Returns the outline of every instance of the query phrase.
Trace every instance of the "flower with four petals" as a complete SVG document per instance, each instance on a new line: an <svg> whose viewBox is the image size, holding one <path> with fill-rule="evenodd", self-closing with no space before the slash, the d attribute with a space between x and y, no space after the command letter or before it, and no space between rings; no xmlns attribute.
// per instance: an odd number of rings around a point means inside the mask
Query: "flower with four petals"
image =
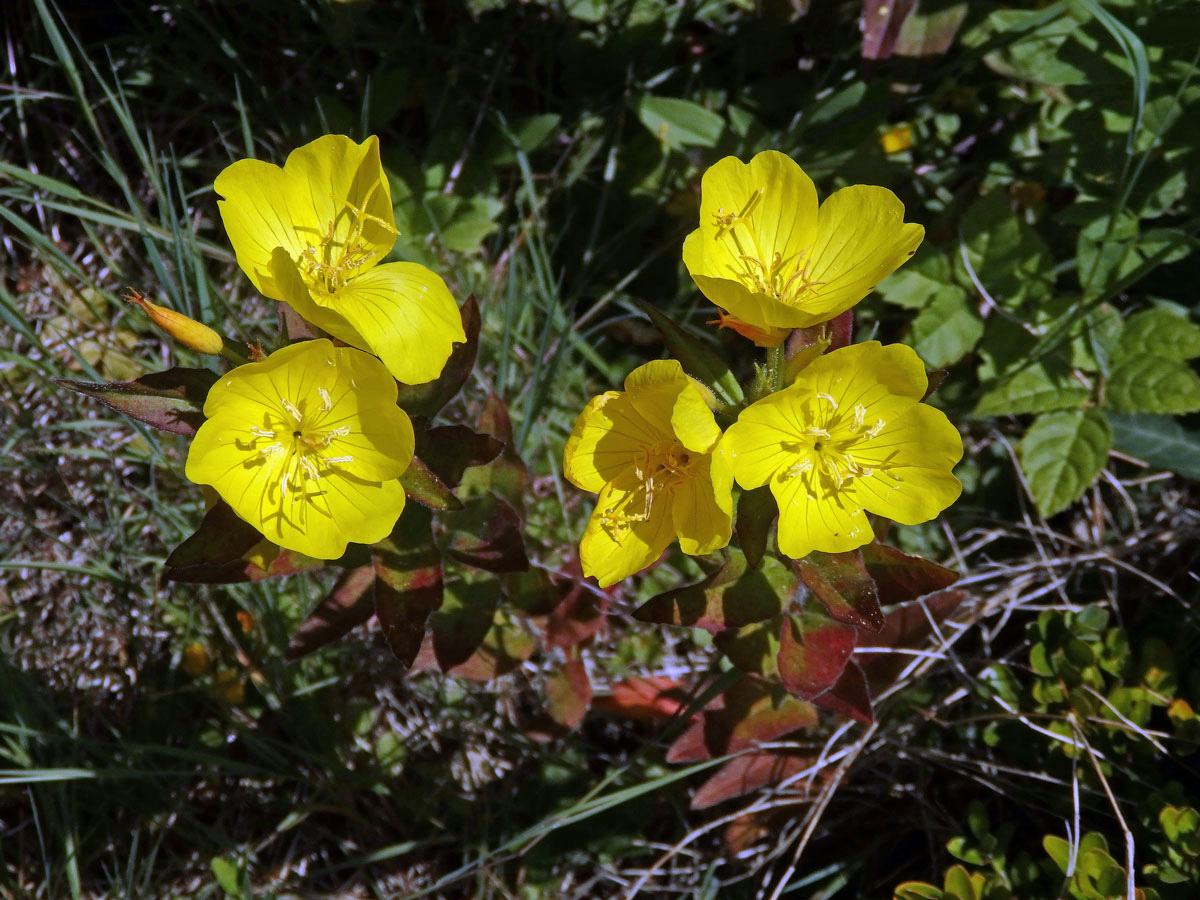
<svg viewBox="0 0 1200 900"><path fill-rule="evenodd" d="M195 483L211 485L233 510L275 544L322 560L341 557L348 542L373 543L387 536L405 506L405 491L398 479L411 464L415 436L408 416L397 406L397 383L378 359L366 353L321 339L290 345L257 362L233 368L210 389L203 409L207 419L195 434L186 463L186 476Z"/></svg>
<svg viewBox="0 0 1200 900"><path fill-rule="evenodd" d="M583 574L595 576L601 587L607 587L653 564L677 537L685 554L705 554L725 546L730 539L732 522L732 473L719 444L721 435L704 388L689 378L675 360L660 360L638 367L625 379L625 391L610 391L592 399L578 418L564 453L564 475L577 487L600 494L585 530L580 549Z"/></svg>
<svg viewBox="0 0 1200 900"><path fill-rule="evenodd" d="M778 544L783 555L798 560L813 551L846 552L868 543L874 538L867 511L911 526L933 518L957 499L962 487L951 471L962 455L961 436L942 412L920 402L927 389L926 369L914 351L903 345L884 346L873 340L829 352L808 365L789 386L748 406L726 433L721 443L731 456L736 481L746 490L769 485L779 507Z"/></svg>

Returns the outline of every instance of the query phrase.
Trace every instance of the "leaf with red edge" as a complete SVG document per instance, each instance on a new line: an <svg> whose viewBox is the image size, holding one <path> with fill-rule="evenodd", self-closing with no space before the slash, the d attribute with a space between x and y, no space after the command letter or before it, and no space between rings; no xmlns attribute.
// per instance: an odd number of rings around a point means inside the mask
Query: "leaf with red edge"
<svg viewBox="0 0 1200 900"><path fill-rule="evenodd" d="M919 647L933 630L933 622L940 623L946 619L970 596L968 592L960 589L950 589L934 593L889 612L883 630L871 639L872 646L902 649ZM871 653L863 656L861 664L871 692L877 694L894 682L895 678L912 662L912 655L904 653Z"/></svg>
<svg viewBox="0 0 1200 900"><path fill-rule="evenodd" d="M642 621L690 627L699 627L715 633L765 620L780 613L785 604L791 600L797 585L797 577L773 556L764 558L759 569L748 568L746 558L738 548L730 546L725 563L699 583L667 591L652 598L634 612L634 617Z"/></svg>
<svg viewBox="0 0 1200 900"><path fill-rule="evenodd" d="M839 553L826 553L816 550L794 564L805 584L825 606L831 616L839 621L876 633L883 627L884 618L876 585L865 567L861 550Z"/></svg>
<svg viewBox="0 0 1200 900"><path fill-rule="evenodd" d="M872 705L868 688L862 669L855 660L850 659L837 682L827 691L811 700L815 705L828 710L845 715L860 722L868 724L874 721Z"/></svg>
<svg viewBox="0 0 1200 900"><path fill-rule="evenodd" d="M584 642L594 636L603 627L610 594L592 587L581 579L576 581L568 593L549 615L546 625L546 641L549 646L568 647Z"/></svg>
<svg viewBox="0 0 1200 900"><path fill-rule="evenodd" d="M455 486L459 484L466 469L487 464L496 458L504 447L504 443L491 435L478 433L464 425L451 425L432 428L420 427L424 422L413 422L416 439L416 455L426 462L427 467L445 484Z"/></svg>
<svg viewBox="0 0 1200 900"><path fill-rule="evenodd" d="M425 633L427 617L441 606L443 597L443 575L440 555L432 537L430 512L421 505L408 504L390 536L372 547L372 561L376 575L375 588L376 613L391 649L407 670L420 650Z"/></svg>
<svg viewBox="0 0 1200 900"><path fill-rule="evenodd" d="M294 633L285 651L285 659L295 660L339 639L370 618L374 611L374 597L371 589L375 579L374 567L368 565L356 568L343 573L328 596L321 601Z"/></svg>
<svg viewBox="0 0 1200 900"><path fill-rule="evenodd" d="M586 714L592 699L592 686L582 661L578 659L572 658L566 661L561 669L551 674L546 683L546 695L548 711L553 720L571 730L579 725Z"/></svg>
<svg viewBox="0 0 1200 900"><path fill-rule="evenodd" d="M743 490L738 500L735 521L738 543L749 567L757 568L762 561L768 543L771 527L778 515L778 505L767 486L752 490Z"/></svg>
<svg viewBox="0 0 1200 900"><path fill-rule="evenodd" d="M524 543L522 516L506 499L492 493L472 499L464 509L441 516L441 521L447 532L446 554L458 562L491 572L508 573L525 571L529 566Z"/></svg>
<svg viewBox="0 0 1200 900"><path fill-rule="evenodd" d="M493 391L486 397L478 418L478 427L481 432L492 436L502 443L511 447L514 441L514 436L511 419L507 405L499 395Z"/></svg>
<svg viewBox="0 0 1200 900"><path fill-rule="evenodd" d="M108 407L129 417L163 431L189 436L194 434L205 420L202 409L209 390L220 375L207 369L175 367L163 372L146 374L128 382L99 383L60 378L54 379L57 384L98 400Z"/></svg>
<svg viewBox="0 0 1200 900"><path fill-rule="evenodd" d="M881 602L889 605L906 602L927 594L947 588L960 578L958 573L918 556L906 554L893 547L877 543L872 543L861 548L862 558L867 571L875 581Z"/></svg>
<svg viewBox="0 0 1200 900"><path fill-rule="evenodd" d="M496 611L501 598L500 585L493 579L475 582L454 581L446 585L445 595L441 608L428 617L437 664L442 671L450 671L454 666L464 663L478 650L492 627Z"/></svg>
<svg viewBox="0 0 1200 900"><path fill-rule="evenodd" d="M438 378L433 381L417 385L400 385L397 404L411 416L424 416L432 418L457 394L469 376L475 364L477 354L481 321L477 300L472 293L466 300L460 310L461 321L466 338L466 342L455 345Z"/></svg>
<svg viewBox="0 0 1200 900"><path fill-rule="evenodd" d="M704 809L733 798L745 795L768 785L775 785L813 766L816 760L812 757L788 752L770 751L762 751L745 754L730 761L705 782L694 794L690 805L693 810ZM806 782L802 780L794 786L798 789L806 789Z"/></svg>
<svg viewBox="0 0 1200 900"><path fill-rule="evenodd" d="M810 699L826 691L836 683L846 665L857 639L857 628L835 620L821 610L810 610L784 617L781 629L777 662L780 680L789 691L801 699Z"/></svg>
<svg viewBox="0 0 1200 900"><path fill-rule="evenodd" d="M513 670L530 657L537 648L537 641L526 624L515 619L501 609L496 612L492 626L479 647L467 660L450 668L447 673L474 681L485 682ZM412 667L421 671L439 669L431 635L427 636Z"/></svg>
<svg viewBox="0 0 1200 900"><path fill-rule="evenodd" d="M178 583L207 584L228 584L254 582L291 575L323 567L329 564L327 561L309 557L294 551L280 549L263 540L261 543L273 551L266 561L250 552L234 562L210 565L203 564L166 569L163 576L166 580Z"/></svg>
<svg viewBox="0 0 1200 900"><path fill-rule="evenodd" d="M879 60L888 58L892 53L904 22L916 4L916 0L863 0L861 27L863 35L862 54L863 59Z"/></svg>
<svg viewBox="0 0 1200 900"><path fill-rule="evenodd" d="M666 758L668 762L679 763L695 762L723 755L740 752L816 723L818 717L812 705L788 694L777 685L755 678L742 678L708 705L669 748Z"/></svg>
<svg viewBox="0 0 1200 900"><path fill-rule="evenodd" d="M592 706L597 712L643 722L662 723L672 718L686 707L688 692L684 683L667 676L650 676L642 678L629 678L611 685L609 694L594 698Z"/></svg>
<svg viewBox="0 0 1200 900"><path fill-rule="evenodd" d="M400 481L408 497L430 509L442 511L462 509L463 504L450 487L443 482L419 457L414 455L407 469L400 477Z"/></svg>
<svg viewBox="0 0 1200 900"><path fill-rule="evenodd" d="M261 533L247 522L239 517L225 501L219 499L205 514L197 530L174 549L164 562L169 570L200 566L216 566L227 563L240 562L242 557L263 539Z"/></svg>
<svg viewBox="0 0 1200 900"><path fill-rule="evenodd" d="M714 645L741 671L774 679L778 674L777 660L780 647L779 633L784 616L777 615L763 621L736 628L732 628L716 633L713 639Z"/></svg>

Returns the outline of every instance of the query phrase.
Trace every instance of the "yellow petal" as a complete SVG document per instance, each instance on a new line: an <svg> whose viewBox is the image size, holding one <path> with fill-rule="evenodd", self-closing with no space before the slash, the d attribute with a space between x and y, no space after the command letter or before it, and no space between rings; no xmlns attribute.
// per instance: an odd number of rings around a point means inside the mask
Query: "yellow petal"
<svg viewBox="0 0 1200 900"><path fill-rule="evenodd" d="M880 470L876 475L854 480L855 493L861 503L871 512L908 525L914 525L934 518L955 501L961 492L961 484L950 472L962 456L962 442L958 432L941 411L919 403L897 420L891 423L876 437L855 448L855 458L864 465L876 467Z"/></svg>
<svg viewBox="0 0 1200 900"><path fill-rule="evenodd" d="M917 224L903 222L904 206L892 192L882 187L857 185L839 190L826 199L819 209L816 239L811 251L810 279L820 287L806 308L828 319L848 309L869 293L883 279L911 257L923 239L924 228Z"/></svg>
<svg viewBox="0 0 1200 900"><path fill-rule="evenodd" d="M399 481L393 479L380 482L365 481L346 475L332 474L322 478L310 496L293 504L292 514L279 518L279 530L275 535L266 530L265 535L281 545L319 559L336 559L344 553L348 542L371 544L383 539L391 532L405 505L405 492Z"/></svg>
<svg viewBox="0 0 1200 900"><path fill-rule="evenodd" d="M795 382L781 393L785 396L800 396L822 393L831 396L840 408L852 409L856 405L865 406L868 418L882 417L886 420L896 417L916 404L924 395L929 385L924 365L915 351L903 344L882 345L874 340L841 348L821 356L800 371Z"/></svg>
<svg viewBox="0 0 1200 900"><path fill-rule="evenodd" d="M852 492L842 491L835 495L819 494L815 498L809 496L808 479L802 475L789 478L772 480L771 489L779 508L778 540L780 551L789 558L800 559L815 550L832 553L848 551L869 543L873 538L873 532L863 510L854 503Z"/></svg>
<svg viewBox="0 0 1200 900"><path fill-rule="evenodd" d="M610 391L591 399L578 417L564 451L564 475L574 486L599 494L607 482L614 480L633 465L640 454L639 436L631 431L631 426L627 423L619 430L614 430L614 424L621 416L621 392ZM640 427L640 416L636 427Z"/></svg>
<svg viewBox="0 0 1200 900"><path fill-rule="evenodd" d="M271 262L277 248L295 262L310 248L320 247L324 238L339 248L358 224L361 232L357 240L369 260L364 267L372 265L390 251L396 237L389 185L381 167L377 138L370 137L360 145L341 135L327 135L290 153L283 168L257 160L241 160L226 168L216 179L213 189L224 198L217 204L240 267L263 294L273 299L288 301L283 285L278 284Z"/></svg>
<svg viewBox="0 0 1200 900"><path fill-rule="evenodd" d="M708 402L698 386L684 372L679 362L669 359L655 361L642 365L628 375L624 384L629 399L647 423L669 423L672 433L686 449L698 453L708 453L722 436Z"/></svg>
<svg viewBox="0 0 1200 900"><path fill-rule="evenodd" d="M581 561L584 575L595 577L601 587L608 587L653 564L674 539L670 506L666 503L652 503L644 521L628 521L626 527L605 522L605 517L639 515L645 513L644 496L640 490L629 492L610 484L601 491L596 508L587 524L580 546Z"/></svg>
<svg viewBox="0 0 1200 900"><path fill-rule="evenodd" d="M366 343L369 349L381 359L395 378L407 384L418 384L437 379L455 344L466 341L458 308L444 281L436 273L416 263L396 262L378 266L354 278L334 295L312 295L316 303L339 314ZM313 323L324 327L318 319Z"/></svg>
<svg viewBox="0 0 1200 900"><path fill-rule="evenodd" d="M732 497L732 473L727 455L719 449L709 460L708 474L700 474L681 483L672 496L672 513L674 529L682 550L689 555L699 555L712 552L727 545L731 536L733 504Z"/></svg>
<svg viewBox="0 0 1200 900"><path fill-rule="evenodd" d="M788 468L797 462L797 455L784 449L783 443L796 440L797 427L789 411L794 400L786 391L770 395L743 410L735 423L726 431L721 446L728 452L738 484L747 489L756 488L768 483L779 470Z"/></svg>

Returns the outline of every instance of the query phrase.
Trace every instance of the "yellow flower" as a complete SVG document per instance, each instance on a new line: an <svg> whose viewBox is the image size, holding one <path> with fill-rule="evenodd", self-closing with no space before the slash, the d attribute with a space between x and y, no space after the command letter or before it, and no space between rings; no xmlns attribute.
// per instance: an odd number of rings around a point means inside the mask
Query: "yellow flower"
<svg viewBox="0 0 1200 900"><path fill-rule="evenodd" d="M864 342L827 353L803 368L792 385L747 407L727 431L721 445L731 454L736 481L747 489L769 484L779 508L778 544L783 554L798 560L812 551L844 552L871 542L873 535L864 510L911 526L935 517L957 499L962 487L950 471L962 456L961 437L942 412L919 402L927 389L926 369L914 351L905 346Z"/></svg>
<svg viewBox="0 0 1200 900"><path fill-rule="evenodd" d="M703 176L700 226L685 239L682 259L704 296L742 322L761 329L808 327L830 319L854 305L911 256L923 239L923 226L903 222L903 204L886 188L856 185L834 192L819 208L814 183L793 160L781 153L770 150L756 155L748 165L730 156L711 166Z"/></svg>
<svg viewBox="0 0 1200 900"><path fill-rule="evenodd" d="M345 343L375 353L397 379L413 385L438 377L454 344L465 340L458 309L442 278L423 266L409 262L379 263L392 248L397 236L388 182L381 165L377 138L370 137L360 145L341 135L326 135L292 152L282 168L252 158L235 162L218 176L213 187L224 199L217 204L240 266L263 295L289 304L303 317Z"/></svg>
<svg viewBox="0 0 1200 900"><path fill-rule="evenodd" d="M405 493L398 479L408 467L414 452L414 435L408 416L396 406L397 384L377 358L352 348L338 348L323 339L289 345L263 360L232 369L209 392L204 409L207 419L195 435L186 464L186 476L195 483L211 485L235 512L279 546L320 559L335 559L344 553L347 542L372 543L388 535L405 504Z"/></svg>
<svg viewBox="0 0 1200 900"><path fill-rule="evenodd" d="M909 125L901 124L891 128L880 135L880 143L883 150L886 154L891 154L901 152L910 148L913 143L912 131Z"/></svg>
<svg viewBox="0 0 1200 900"><path fill-rule="evenodd" d="M720 431L703 388L687 376L678 362L664 359L641 366L626 378L624 391L610 391L592 399L579 416L564 452L564 474L579 488L600 494L580 544L583 573L595 577L602 588L613 584L654 563L676 537L683 551L692 555L707 554L728 544L732 523L732 475L727 457L719 449Z"/></svg>

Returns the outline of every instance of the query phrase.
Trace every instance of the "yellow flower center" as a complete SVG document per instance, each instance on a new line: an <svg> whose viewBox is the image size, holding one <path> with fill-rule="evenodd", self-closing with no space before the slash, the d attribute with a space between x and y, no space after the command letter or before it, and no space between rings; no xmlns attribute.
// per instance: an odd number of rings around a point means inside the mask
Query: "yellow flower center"
<svg viewBox="0 0 1200 900"><path fill-rule="evenodd" d="M619 503L600 516L605 529L619 545L634 523L649 521L653 501L674 492L680 483L693 476L705 455L691 452L676 440L664 440L639 446L640 458L635 461L632 472L637 484Z"/></svg>
<svg viewBox="0 0 1200 900"><path fill-rule="evenodd" d="M345 200L345 208L330 221L316 244L309 244L300 254L297 264L308 287L313 293L333 295L375 257L376 253L368 248L363 238L363 230L368 222L374 223L395 235L399 234L393 226L379 217L365 211L379 185L378 181L371 189L360 208ZM353 216L346 234L339 237L337 233L338 220L349 213Z"/></svg>
<svg viewBox="0 0 1200 900"><path fill-rule="evenodd" d="M303 501L321 493L318 483L322 477L339 465L353 462L353 455L334 455L330 452L332 443L352 432L348 425L325 429L320 428L321 421L332 408L330 393L323 388L316 388L321 404L310 413L305 411L308 402L294 403L285 397L280 399L281 413L274 416L264 414L264 426L248 428L253 438L242 448L251 452L245 466L273 465L273 487L278 489L281 500Z"/></svg>
<svg viewBox="0 0 1200 900"><path fill-rule="evenodd" d="M866 408L860 403L849 409L840 408L838 402L828 393L817 393L803 400L803 415L811 424L800 430L798 440L782 442L783 449L798 456L798 461L780 472L780 479L805 476L809 497L817 499L816 487L820 485L826 493L835 493L846 488L854 479L882 475L894 481L896 477L888 472L890 465L886 460L867 465L854 458L855 448L877 436L885 426L885 422L878 418L869 426L866 421Z"/></svg>
<svg viewBox="0 0 1200 900"><path fill-rule="evenodd" d="M811 261L807 247L798 253L785 258L780 252L760 247L752 222L752 217L765 192L765 187L753 191L739 212L728 214L722 206L715 212L716 239L728 241L730 253L738 262L729 266L732 277L753 292L764 294L788 306L798 306L808 297L815 296L826 282L813 280L807 272Z"/></svg>

